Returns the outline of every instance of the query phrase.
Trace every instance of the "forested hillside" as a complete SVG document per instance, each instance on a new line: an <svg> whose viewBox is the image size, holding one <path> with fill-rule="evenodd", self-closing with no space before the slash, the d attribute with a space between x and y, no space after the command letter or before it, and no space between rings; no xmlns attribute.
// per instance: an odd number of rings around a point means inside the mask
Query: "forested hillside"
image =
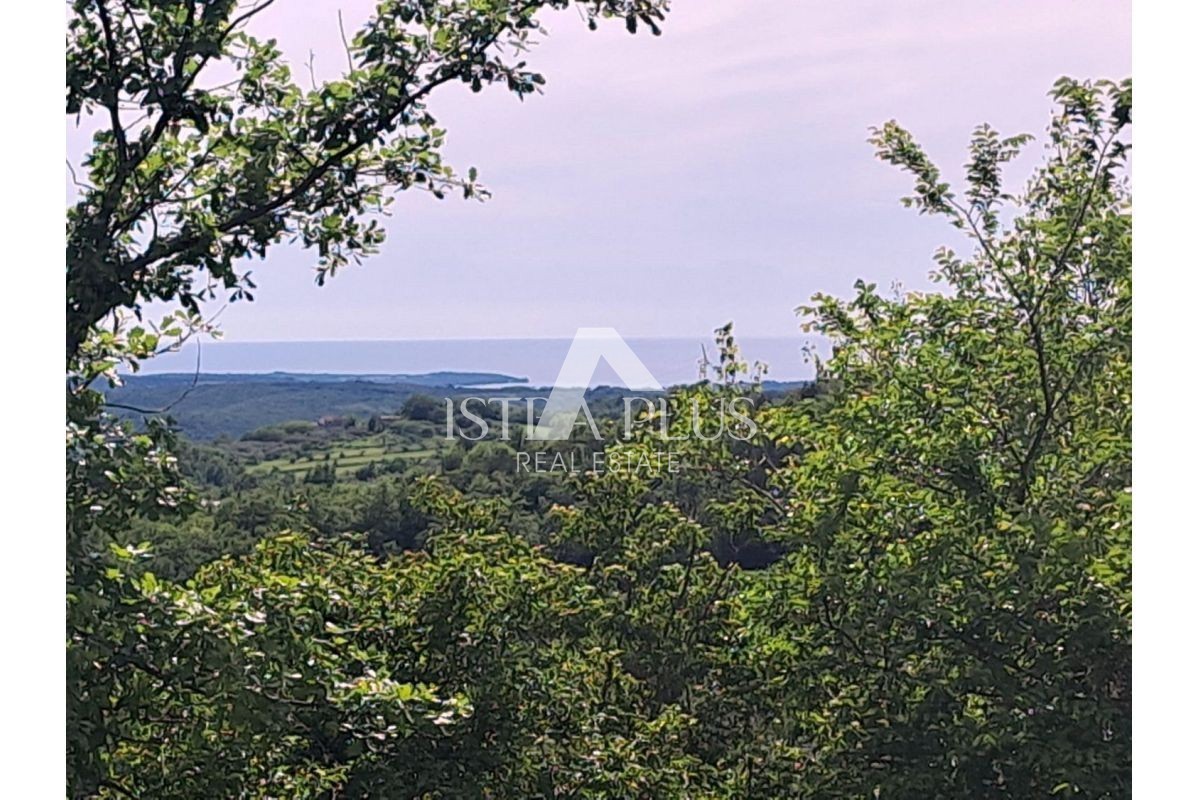
<svg viewBox="0 0 1200 800"><path fill-rule="evenodd" d="M413 402L426 409L420 416L432 422L441 421L444 436L445 400L458 403L465 397L479 397L494 404L507 397L521 402L528 397L546 399L553 387L527 386L512 376L483 373L435 373L427 375L380 375L220 374L185 374L126 376L106 394L107 407L117 416L140 426L147 417L165 420L177 432L193 441L243 437L261 428L293 422L315 422L337 418L339 422L368 422L371 416L396 416ZM623 396L652 397L652 392L617 392L614 387L597 387L586 391L590 406L602 413L622 413ZM770 396L807 391L811 381L763 381L758 384ZM481 404L481 411L496 418L498 407Z"/></svg>
<svg viewBox="0 0 1200 800"><path fill-rule="evenodd" d="M237 438L262 427L293 421L316 421L324 417L363 416L397 413L414 394L440 399L464 394L463 385L518 382L509 376L480 374L413 376L320 376L280 374L129 376L106 394L112 411L136 423L148 416L169 419L176 430L191 439L208 440L224 437Z"/></svg>
<svg viewBox="0 0 1200 800"><path fill-rule="evenodd" d="M67 216L67 778L70 797L447 798L922 798L1129 797L1131 718L1131 192L1127 176L1132 84L1062 79L1050 91L1055 108L1043 137L1003 136L985 124L970 134L964 175L945 176L901 124L889 121L870 133L877 156L913 178L907 205L947 222L947 239L969 245L936 254L937 292L886 293L863 281L809 299L798 320L835 347L805 391L765 392L739 354L731 327L718 328L709 379L670 391L663 407L643 406L628 437L616 402L599 415L600 437L540 442L518 423L510 440L446 440L427 403L401 400L393 415L351 407L337 426L298 418L211 444L182 439L161 421L117 418L110 381L162 349L207 331L198 303L209 294L251 295L242 260L292 238L314 250L323 278L380 244L374 217L387 193L412 189L480 196L474 170L462 177L445 166L427 96L449 82L530 94L543 80L519 59L543 7L575 6L587 22L657 32L666 7L655 0L386 2L349 44L355 67L341 81L311 87L290 77L272 44L247 35L236 3L100 3L75 2L68 53L68 111L108 118L87 161L88 184ZM516 456L536 451L605 453L605 470L520 472ZM698 435L694 424L739 401L747 436ZM1039 164L1023 186L1004 182L1003 167L1032 146L1044 146ZM176 302L178 314L154 326L134 315L153 300ZM196 81L213 60L231 69L218 85ZM675 454L679 469L646 468L664 448Z"/></svg>

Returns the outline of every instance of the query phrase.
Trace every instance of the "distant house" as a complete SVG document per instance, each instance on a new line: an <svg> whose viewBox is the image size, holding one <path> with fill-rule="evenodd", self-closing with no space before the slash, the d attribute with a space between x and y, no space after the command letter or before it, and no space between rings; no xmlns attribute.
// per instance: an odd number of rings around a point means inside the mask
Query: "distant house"
<svg viewBox="0 0 1200 800"><path fill-rule="evenodd" d="M316 424L320 427L326 428L339 427L346 427L348 424L348 418L342 416L332 415L326 415L320 417L316 420Z"/></svg>

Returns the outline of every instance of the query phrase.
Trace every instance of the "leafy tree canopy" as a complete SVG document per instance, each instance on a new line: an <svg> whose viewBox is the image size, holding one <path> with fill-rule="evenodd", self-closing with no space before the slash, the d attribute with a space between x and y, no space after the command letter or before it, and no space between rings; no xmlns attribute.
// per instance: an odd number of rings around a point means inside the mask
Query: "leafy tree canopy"
<svg viewBox="0 0 1200 800"><path fill-rule="evenodd" d="M684 472L663 477L619 470L579 476L543 519L547 547L511 530L511 496L465 496L433 478L403 485L402 496L312 483L304 492L368 496L359 537L314 540L283 528L320 515L295 503L246 504L223 513L256 529L287 519L247 555L223 555L171 582L146 569L152 544L130 541L135 524L165 524L196 504L160 430L134 435L104 416L90 384L123 359L136 360L197 329L200 299L253 289L241 261L291 237L316 250L321 276L373 251L382 236L375 218L394 189L483 191L441 163L442 133L425 108L429 93L448 82L499 83L524 96L541 82L520 59L541 10L567 1L385 2L350 45L354 68L340 80L307 90L294 83L273 44L250 37L245 25L270 4L79 2L73 5L68 61L68 112L103 118L68 221L68 778L71 797L313 796L534 797L1128 797L1130 789L1131 194L1126 169L1132 98L1130 83L1059 81L1043 161L1020 190L1007 187L1001 172L1030 141L981 126L971 139L964 185L956 188L895 121L871 133L879 157L914 176L910 207L944 218L970 242L969 252L939 251L934 274L942 291L888 295L861 281L850 300L818 295L800 314L835 346L816 397L768 404L745 382L730 328L721 329L717 379L672 393L665 423L672 434L732 397L747 398L753 436L674 439ZM663 6L645 0L578 2L590 21L612 16L656 30ZM123 327L120 315L156 298L181 304L183 315L164 328ZM609 443L610 459L634 461L662 445L656 408L629 441ZM474 450L459 466L486 486L507 445Z"/></svg>

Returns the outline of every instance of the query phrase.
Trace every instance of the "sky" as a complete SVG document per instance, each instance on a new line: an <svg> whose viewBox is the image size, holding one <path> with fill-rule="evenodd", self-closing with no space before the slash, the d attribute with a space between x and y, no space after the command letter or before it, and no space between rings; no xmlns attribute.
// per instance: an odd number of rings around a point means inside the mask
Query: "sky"
<svg viewBox="0 0 1200 800"><path fill-rule="evenodd" d="M856 279L926 290L934 249L957 240L946 224L900 207L910 183L893 168L876 161L866 140L870 126L895 118L912 131L949 176L958 179L971 129L985 120L1004 133L1043 133L1051 107L1046 92L1058 76L1121 78L1131 74L1131 10L1129 2L1067 0L878 2L675 0L661 37L627 34L619 21L590 32L574 10L544 16L549 31L528 59L547 79L544 94L520 101L499 87L476 95L459 86L435 96L430 106L449 133L446 156L461 173L473 165L494 196L485 203L406 192L396 200L382 253L317 288L311 253L279 246L254 268L256 301L232 305L220 316L226 342L387 339L569 337L580 327L615 327L624 337L702 336L731 319L741 336L796 336L796 308L817 292L846 295ZM312 50L318 78L331 77L344 65L336 11L341 7L348 30L367 17L373 2L341 0L336 3L278 3L262 16L255 33L276 37L299 72ZM1036 145L1013 173L1019 179L1040 156Z"/></svg>

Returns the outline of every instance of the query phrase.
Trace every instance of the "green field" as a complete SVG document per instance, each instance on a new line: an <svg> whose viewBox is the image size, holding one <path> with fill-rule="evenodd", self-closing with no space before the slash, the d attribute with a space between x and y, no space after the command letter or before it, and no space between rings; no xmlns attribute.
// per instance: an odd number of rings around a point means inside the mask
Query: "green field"
<svg viewBox="0 0 1200 800"><path fill-rule="evenodd" d="M372 463L384 464L396 461L418 461L438 454L440 450L435 440L428 442L431 446L414 447L414 441L384 435L376 435L353 441L337 441L328 448L300 457L271 459L249 466L246 471L251 474L264 475L274 472L303 474L314 468L331 462L339 476L351 474L355 471Z"/></svg>

